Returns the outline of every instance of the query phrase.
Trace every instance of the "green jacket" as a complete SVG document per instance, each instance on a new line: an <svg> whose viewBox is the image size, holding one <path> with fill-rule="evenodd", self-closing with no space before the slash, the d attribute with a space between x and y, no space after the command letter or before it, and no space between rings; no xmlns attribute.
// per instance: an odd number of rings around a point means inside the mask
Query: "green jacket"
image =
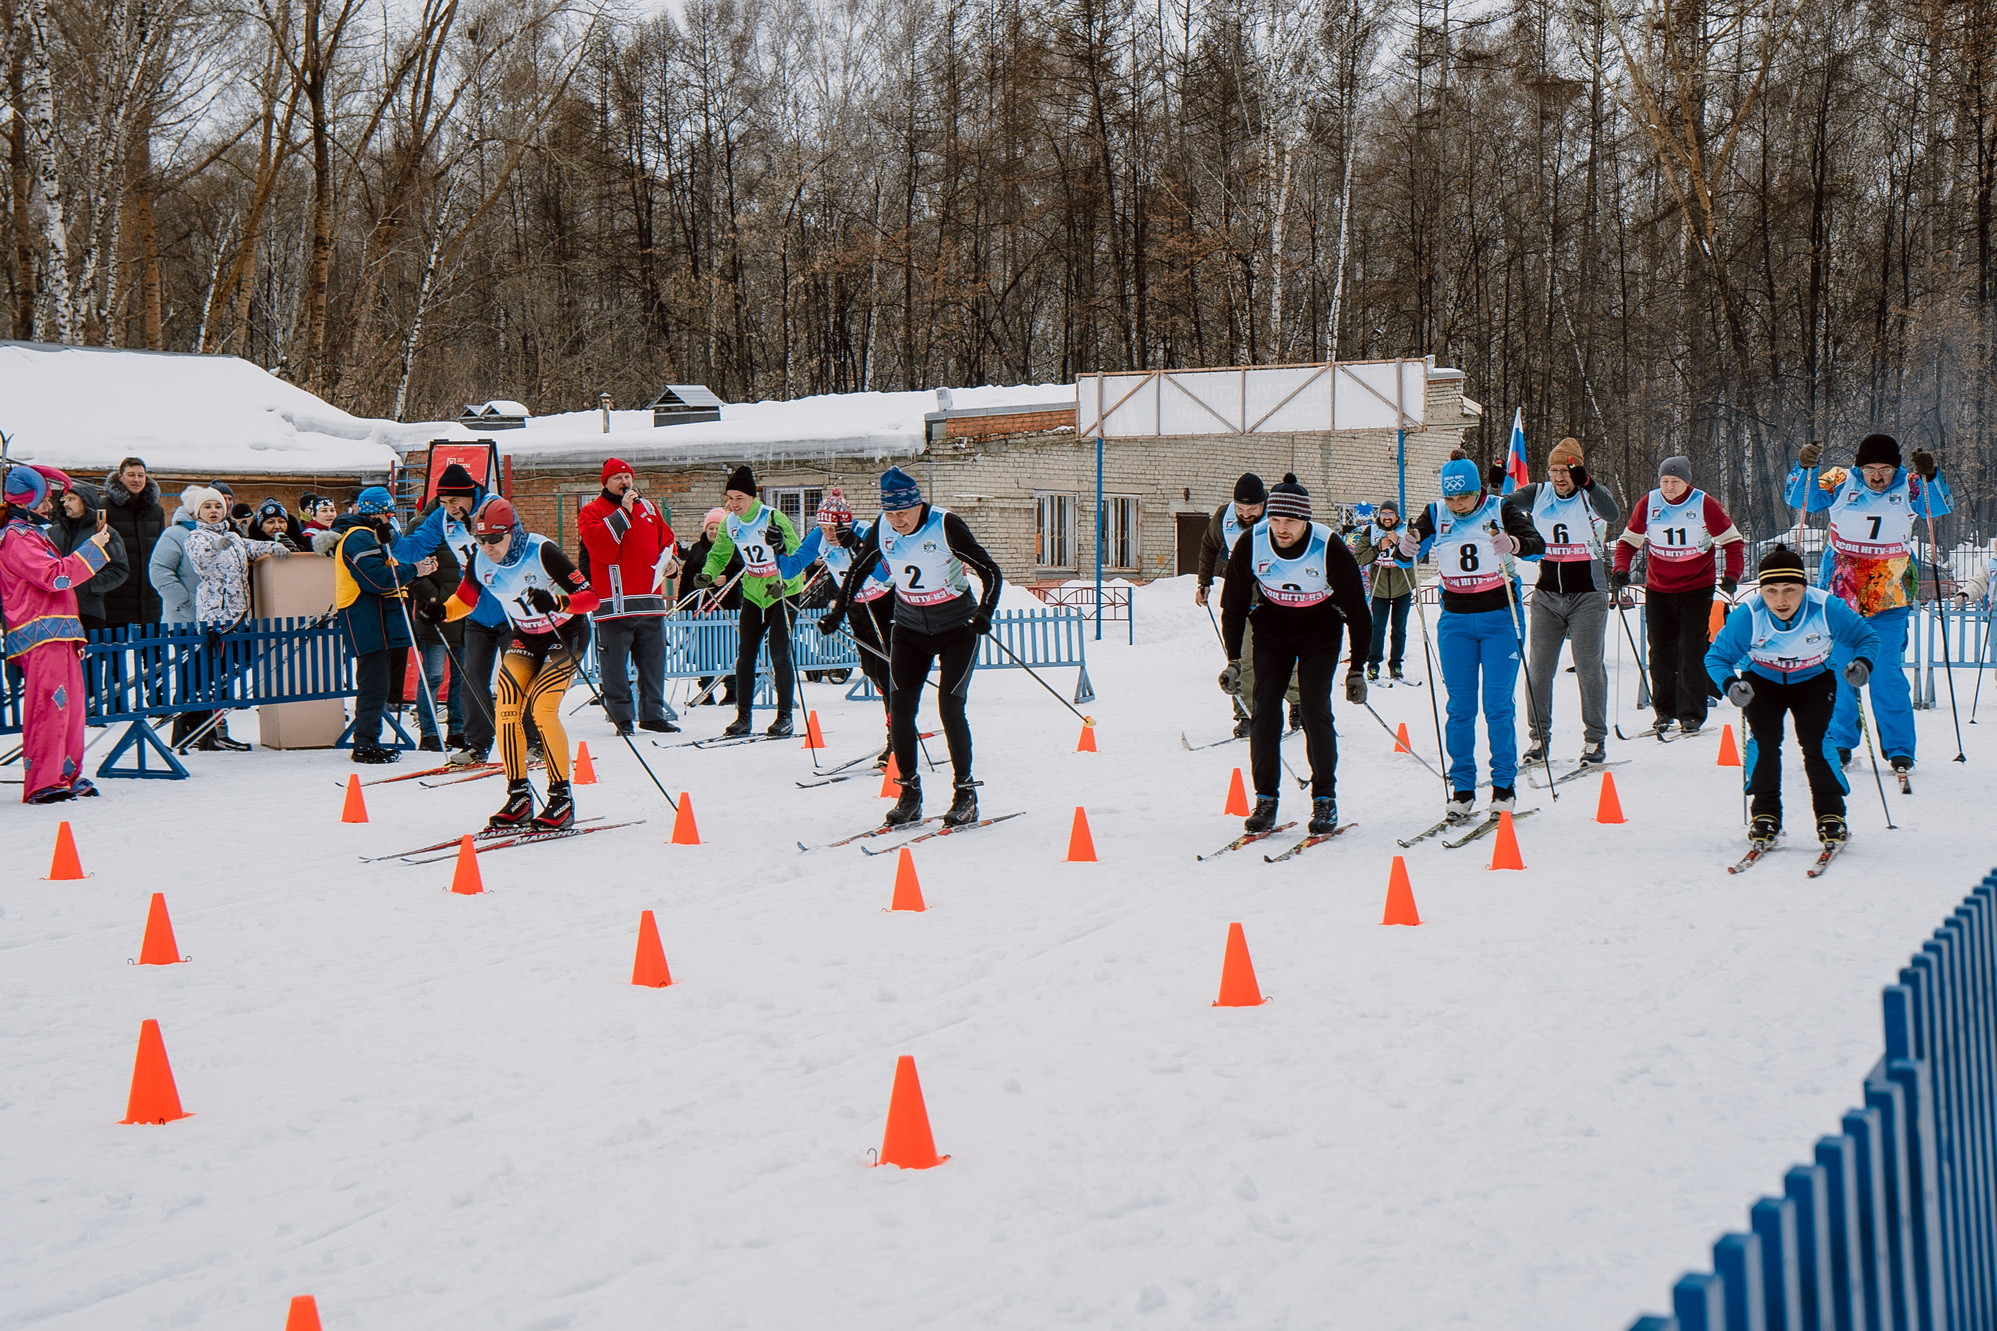
<svg viewBox="0 0 1997 1331"><path fill-rule="evenodd" d="M1401 564L1397 558L1382 559L1377 547L1367 538L1370 533L1371 523L1354 533L1353 546L1356 560L1362 567L1373 566L1370 596L1374 598L1393 599L1417 590L1418 576L1412 567Z"/></svg>
<svg viewBox="0 0 1997 1331"><path fill-rule="evenodd" d="M795 595L805 582L805 574L801 572L787 581L774 577L743 576L740 585L743 595L754 605L766 609L782 596ZM735 553L736 548L725 520L718 527L711 549L701 571L703 577L710 581L717 579ZM784 553L797 552L801 543L794 526L780 510L771 510L772 524L784 535ZM759 502L742 518L752 522L764 506Z"/></svg>

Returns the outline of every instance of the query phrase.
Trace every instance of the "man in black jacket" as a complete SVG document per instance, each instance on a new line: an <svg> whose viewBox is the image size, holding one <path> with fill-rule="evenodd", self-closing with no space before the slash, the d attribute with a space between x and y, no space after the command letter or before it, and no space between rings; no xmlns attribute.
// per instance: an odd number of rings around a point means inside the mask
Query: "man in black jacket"
<svg viewBox="0 0 1997 1331"><path fill-rule="evenodd" d="M70 554L91 541L98 529L101 506L96 488L84 482L74 481L56 503L46 533L60 554ZM124 584L130 576L130 566L122 538L112 527L110 538L104 547L105 565L92 578L76 587L79 617L86 632L104 629L109 625L105 613L105 594Z"/></svg>
<svg viewBox="0 0 1997 1331"><path fill-rule="evenodd" d="M141 570L140 576L128 577L104 596L102 618L110 626L152 623L160 621L163 607L159 594L143 571L149 567L153 551L167 524L159 499L159 487L149 476L142 458L127 457L105 478L103 496L107 524L121 539L129 567Z"/></svg>

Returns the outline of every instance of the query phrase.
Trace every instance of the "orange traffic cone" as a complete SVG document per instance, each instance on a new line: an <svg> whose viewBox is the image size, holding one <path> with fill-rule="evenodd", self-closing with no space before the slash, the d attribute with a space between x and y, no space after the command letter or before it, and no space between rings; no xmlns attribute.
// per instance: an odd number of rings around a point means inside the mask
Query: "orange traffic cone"
<svg viewBox="0 0 1997 1331"><path fill-rule="evenodd" d="M1612 773L1605 771L1598 801L1598 807L1595 820L1602 824L1621 824L1627 821L1623 813L1613 778Z"/></svg>
<svg viewBox="0 0 1997 1331"><path fill-rule="evenodd" d="M940 1164L951 1157L936 1153L933 1137L913 1058L902 1054L897 1062L883 1142L877 1163L909 1169L926 1169Z"/></svg>
<svg viewBox="0 0 1997 1331"><path fill-rule="evenodd" d="M1077 806L1072 826L1070 844L1066 858L1068 862L1096 862L1097 858L1085 812L1082 807Z"/></svg>
<svg viewBox="0 0 1997 1331"><path fill-rule="evenodd" d="M633 985L661 988L673 984L663 951L653 911L647 909L642 912L632 980Z"/></svg>
<svg viewBox="0 0 1997 1331"><path fill-rule="evenodd" d="M87 876L81 867L70 823L62 820L59 824L48 881L82 880Z"/></svg>
<svg viewBox="0 0 1997 1331"><path fill-rule="evenodd" d="M1247 816L1251 811L1246 794L1242 771L1237 767L1233 772L1223 812L1224 816Z"/></svg>
<svg viewBox="0 0 1997 1331"><path fill-rule="evenodd" d="M1225 950L1223 969L1218 999L1212 1006L1258 1006L1266 1001L1260 992L1241 925L1237 922L1230 924Z"/></svg>
<svg viewBox="0 0 1997 1331"><path fill-rule="evenodd" d="M162 1124L189 1116L182 1108L157 1020L147 1018L142 1025L128 1101L127 1116L119 1122L126 1124Z"/></svg>
<svg viewBox="0 0 1997 1331"><path fill-rule="evenodd" d="M300 1295L292 1297L285 1326L285 1331L323 1331L314 1296Z"/></svg>
<svg viewBox="0 0 1997 1331"><path fill-rule="evenodd" d="M479 894L484 891L473 836L467 833L461 839L450 891L463 895Z"/></svg>
<svg viewBox="0 0 1997 1331"><path fill-rule="evenodd" d="M1742 767L1742 761L1730 722L1723 727L1716 765L1724 767Z"/></svg>
<svg viewBox="0 0 1997 1331"><path fill-rule="evenodd" d="M1097 752L1094 721L1085 719L1078 741L1076 752Z"/></svg>
<svg viewBox="0 0 1997 1331"><path fill-rule="evenodd" d="M1382 925L1403 925L1416 926L1421 925L1404 857L1397 855L1393 858Z"/></svg>
<svg viewBox="0 0 1997 1331"><path fill-rule="evenodd" d="M177 945L162 893L154 892L151 897L147 921L137 964L148 965L176 964L184 960L178 953Z"/></svg>
<svg viewBox="0 0 1997 1331"><path fill-rule="evenodd" d="M1488 867L1492 870L1522 870L1526 867L1523 863L1515 834L1513 816L1510 812L1500 812L1492 859Z"/></svg>
<svg viewBox="0 0 1997 1331"><path fill-rule="evenodd" d="M579 741L571 778L572 785L592 785L598 783L592 760L585 741Z"/></svg>
<svg viewBox="0 0 1997 1331"><path fill-rule="evenodd" d="M697 845L701 844L689 793L682 792L676 814L671 844L680 845Z"/></svg>
<svg viewBox="0 0 1997 1331"><path fill-rule="evenodd" d="M803 747L807 749L822 749L827 747L815 709L807 712L807 734Z"/></svg>
<svg viewBox="0 0 1997 1331"><path fill-rule="evenodd" d="M1411 742L1406 722L1398 724L1394 752L1412 754Z"/></svg>
<svg viewBox="0 0 1997 1331"><path fill-rule="evenodd" d="M880 798L889 798L898 799L900 794L900 773L895 756L890 752L884 772L883 781L879 794Z"/></svg>
<svg viewBox="0 0 1997 1331"><path fill-rule="evenodd" d="M918 879L910 851L903 847L900 852L890 910L919 912L926 911L926 906L920 890Z"/></svg>
<svg viewBox="0 0 1997 1331"><path fill-rule="evenodd" d="M341 819L342 823L355 823L364 824L369 821L358 775L351 773L347 785Z"/></svg>

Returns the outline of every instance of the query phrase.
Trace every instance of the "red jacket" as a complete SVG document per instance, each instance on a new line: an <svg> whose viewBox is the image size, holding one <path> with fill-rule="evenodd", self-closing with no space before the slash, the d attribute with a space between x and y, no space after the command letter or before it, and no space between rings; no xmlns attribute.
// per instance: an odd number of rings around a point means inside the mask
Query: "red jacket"
<svg viewBox="0 0 1997 1331"><path fill-rule="evenodd" d="M578 524L580 537L590 559L591 583L603 602L593 616L598 620L643 615L664 615L669 608L664 592L666 568L678 552L674 533L657 508L640 496L626 507L601 494L582 509Z"/></svg>
<svg viewBox="0 0 1997 1331"><path fill-rule="evenodd" d="M1649 531L1653 507L1662 503L1661 492L1655 490L1633 504L1627 527L1618 540L1614 553L1614 568L1627 573L1638 550L1648 543L1653 547L1645 582L1647 590L1663 594L1712 589L1720 576L1739 582L1745 563L1745 539L1716 498L1703 493L1702 514L1706 540L1691 547L1699 552L1684 558L1661 557L1655 547L1670 549L1670 534ZM1723 574L1714 553L1724 550Z"/></svg>

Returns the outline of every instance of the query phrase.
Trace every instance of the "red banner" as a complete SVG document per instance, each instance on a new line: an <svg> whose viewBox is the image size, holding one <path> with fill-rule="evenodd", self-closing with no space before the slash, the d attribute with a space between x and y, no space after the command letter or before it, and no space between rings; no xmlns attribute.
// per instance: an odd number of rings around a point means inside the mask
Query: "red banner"
<svg viewBox="0 0 1997 1331"><path fill-rule="evenodd" d="M490 491L499 489L499 456L496 443L485 441L434 441L430 449L422 506L427 506L435 496L437 484L444 470L453 463L461 465L476 479Z"/></svg>

